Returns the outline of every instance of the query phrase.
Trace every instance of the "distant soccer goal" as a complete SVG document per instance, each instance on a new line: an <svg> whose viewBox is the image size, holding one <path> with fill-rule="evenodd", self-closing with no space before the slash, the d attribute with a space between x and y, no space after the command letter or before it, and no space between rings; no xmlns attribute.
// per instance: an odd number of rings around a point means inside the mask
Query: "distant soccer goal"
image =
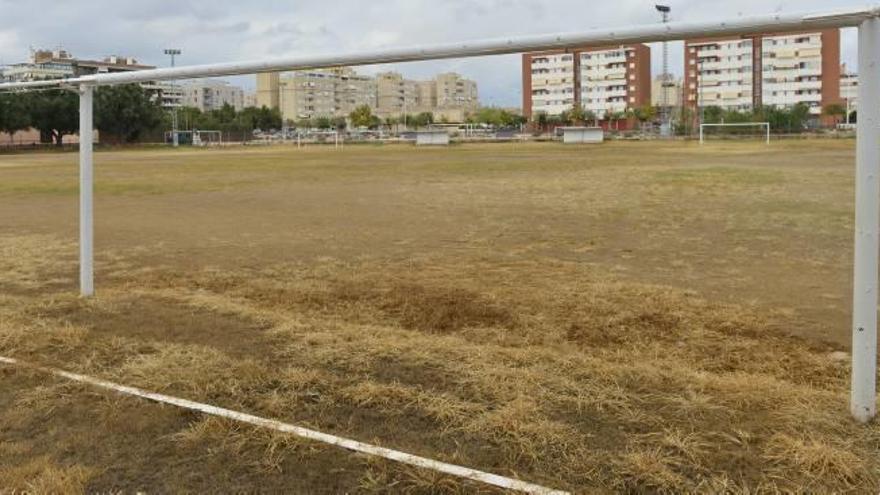
<svg viewBox="0 0 880 495"><path fill-rule="evenodd" d="M700 129L700 144L704 144L708 137L712 136L722 139L739 139L758 138L766 140L766 144L770 145L771 137L771 127L769 122L761 122L759 123L727 123L701 124ZM756 132L749 132L749 128L757 128ZM725 133L724 129L731 130Z"/></svg>
<svg viewBox="0 0 880 495"><path fill-rule="evenodd" d="M223 144L222 135L222 131L210 130L193 130L192 141L193 146L218 146Z"/></svg>

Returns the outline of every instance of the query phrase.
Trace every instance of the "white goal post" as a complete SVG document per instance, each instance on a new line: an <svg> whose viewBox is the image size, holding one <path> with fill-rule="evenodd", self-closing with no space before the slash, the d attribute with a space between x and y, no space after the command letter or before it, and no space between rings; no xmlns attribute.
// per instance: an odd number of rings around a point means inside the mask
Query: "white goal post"
<svg viewBox="0 0 880 495"><path fill-rule="evenodd" d="M202 146L221 145L223 144L222 131L214 130L194 130L192 137L192 146Z"/></svg>
<svg viewBox="0 0 880 495"><path fill-rule="evenodd" d="M706 138L705 130L708 128L734 128L757 127L763 128L766 131L760 135L766 138L766 144L771 144L771 124L768 122L761 122L759 123L718 123L700 124L700 144L705 144Z"/></svg>
<svg viewBox="0 0 880 495"><path fill-rule="evenodd" d="M862 424L871 421L877 415L877 348L878 292L880 261L880 148L877 144L880 140L880 6L819 13L779 13L702 22L669 22L632 27L588 29L575 33L558 33L426 46L408 46L356 53L293 57L90 75L61 80L47 80L0 84L0 91L18 91L51 87L71 88L80 93L80 272L81 292L84 297L94 296L93 259L93 94L97 86L245 75L259 73L396 63L571 49L584 46L604 46L766 33L790 33L831 28L857 27L859 31L859 95L860 109L857 127L854 284L851 413Z"/></svg>

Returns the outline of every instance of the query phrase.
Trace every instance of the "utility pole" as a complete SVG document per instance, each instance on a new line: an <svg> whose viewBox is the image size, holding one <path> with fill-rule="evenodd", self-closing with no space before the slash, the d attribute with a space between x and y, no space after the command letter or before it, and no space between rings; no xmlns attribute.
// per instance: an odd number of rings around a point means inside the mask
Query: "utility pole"
<svg viewBox="0 0 880 495"><path fill-rule="evenodd" d="M178 147L179 145L178 104L172 104L172 110L171 114L172 118L172 132L173 146ZM181 55L182 51L179 49L165 49L164 53L170 56L171 62L171 68L175 67L176 56Z"/></svg>
<svg viewBox="0 0 880 495"><path fill-rule="evenodd" d="M663 41L663 70L661 84L662 91L661 108L661 135L668 138L671 134L670 109L669 88L672 84L670 80L669 67L669 47L668 42ZM656 10L661 14L663 24L668 23L671 12L671 7L666 5L655 5Z"/></svg>

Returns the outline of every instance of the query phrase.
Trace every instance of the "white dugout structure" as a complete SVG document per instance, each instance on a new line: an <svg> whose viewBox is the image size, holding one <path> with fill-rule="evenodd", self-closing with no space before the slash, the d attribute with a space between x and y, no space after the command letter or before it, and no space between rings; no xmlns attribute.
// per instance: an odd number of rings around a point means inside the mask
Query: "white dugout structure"
<svg viewBox="0 0 880 495"><path fill-rule="evenodd" d="M679 40L684 38L791 32L828 28L855 27L859 29L859 93L860 111L857 136L854 304L853 315L852 414L858 421L866 423L876 417L877 388L878 269L880 265L880 115L880 6L816 14L782 13L708 22L678 22L611 29L590 29L582 32L519 37L419 47L408 47L358 53L300 57L158 69L124 73L100 74L62 80L0 84L0 91L18 91L51 87L71 88L79 92L80 99L80 283L82 296L88 297L94 295L93 260L93 98L95 88L100 86L252 74L257 73L485 56L562 49L594 45L618 45Z"/></svg>

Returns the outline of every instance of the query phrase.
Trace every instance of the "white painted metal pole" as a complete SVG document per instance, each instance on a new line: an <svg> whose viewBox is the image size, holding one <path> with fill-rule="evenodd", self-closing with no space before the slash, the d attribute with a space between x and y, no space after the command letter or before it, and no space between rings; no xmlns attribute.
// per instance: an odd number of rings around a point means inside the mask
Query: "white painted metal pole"
<svg viewBox="0 0 880 495"><path fill-rule="evenodd" d="M878 263L880 256L880 174L880 19L874 18L863 22L859 29L859 108L857 136L855 269L854 286L854 323L852 385L852 412L856 420L867 423L877 415L877 377Z"/></svg>
<svg viewBox="0 0 880 495"><path fill-rule="evenodd" d="M701 122L700 129L700 143L701 145L704 144L704 126Z"/></svg>
<svg viewBox="0 0 880 495"><path fill-rule="evenodd" d="M771 126L768 122L767 127L767 145L770 145L771 143Z"/></svg>
<svg viewBox="0 0 880 495"><path fill-rule="evenodd" d="M94 185L93 168L93 105L94 87L86 85L79 87L80 103L79 149L80 157L80 287L82 297L90 297L94 295L93 250L94 233L93 228L93 189Z"/></svg>

